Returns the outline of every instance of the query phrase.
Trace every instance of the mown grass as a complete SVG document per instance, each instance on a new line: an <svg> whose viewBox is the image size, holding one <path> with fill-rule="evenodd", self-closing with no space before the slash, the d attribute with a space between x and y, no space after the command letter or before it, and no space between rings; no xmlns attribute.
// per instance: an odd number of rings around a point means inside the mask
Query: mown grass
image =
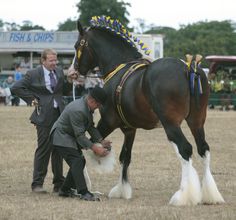
<svg viewBox="0 0 236 220"><path fill-rule="evenodd" d="M133 148L132 161L129 171L130 178L130 182L133 188L133 198L129 201L121 199L108 199L107 195L112 187L117 183L119 172L119 161L113 173L104 175L96 174L89 165L88 167L93 189L105 193L101 198L102 202L87 202L76 199L63 199L52 193L52 174L49 166L48 175L45 182L45 188L49 193L45 195L36 195L32 193L30 187L32 176L32 168L34 151L36 146L36 132L34 126L29 123L28 119L32 111L32 107L10 107L0 106L0 219L23 220L36 220L40 219L62 220L66 219L70 220L79 219L111 219L120 220L167 219L174 220L181 219L202 220L209 219L219 220L223 219L228 220L236 220L236 164L235 160L236 156L236 113L232 111L231 112L209 111L206 123L206 136L211 149L211 168L218 186L227 204L219 205L203 205L184 207L175 207L168 205L169 200L173 194L179 187L181 167L172 147L170 145L162 128L155 129L150 131L138 130ZM194 153L193 157L194 165L197 169L201 178L202 170L201 160L198 157L193 139L185 123L183 123L183 130L187 137L194 146ZM108 136L113 142L113 147L116 153L117 161L123 140L122 133L118 130ZM68 167L65 164L65 173Z"/></svg>

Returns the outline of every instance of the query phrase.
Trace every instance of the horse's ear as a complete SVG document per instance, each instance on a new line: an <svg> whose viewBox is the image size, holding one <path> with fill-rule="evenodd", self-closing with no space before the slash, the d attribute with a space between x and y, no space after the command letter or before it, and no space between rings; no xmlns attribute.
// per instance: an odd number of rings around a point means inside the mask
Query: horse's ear
<svg viewBox="0 0 236 220"><path fill-rule="evenodd" d="M83 36L84 32L83 28L79 20L77 22L77 28L81 36Z"/></svg>

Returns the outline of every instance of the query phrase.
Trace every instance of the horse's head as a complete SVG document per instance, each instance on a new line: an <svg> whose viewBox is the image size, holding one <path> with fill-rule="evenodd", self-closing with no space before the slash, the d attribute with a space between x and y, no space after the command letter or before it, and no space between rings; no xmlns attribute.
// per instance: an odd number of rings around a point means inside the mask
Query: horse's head
<svg viewBox="0 0 236 220"><path fill-rule="evenodd" d="M75 45L75 57L73 63L75 69L79 71L81 75L86 75L88 71L93 69L94 67L98 66L103 76L110 72L122 63L126 63L132 61L142 58L142 54L138 50L136 43L140 46L141 49L145 51L145 55L150 53L150 51L148 48L143 42L132 35L118 20L114 20L109 17L105 16L94 16L90 21L90 27L86 29L83 28L79 21L77 24L79 33L79 37Z"/></svg>
<svg viewBox="0 0 236 220"><path fill-rule="evenodd" d="M74 68L82 75L86 75L88 71L93 69L93 68L97 66L97 64L95 61L94 56L92 50L89 46L88 41L88 33L87 35L88 29L84 29L79 21L77 23L77 27L79 32L79 36L77 41L74 46L75 50L75 54L73 62Z"/></svg>

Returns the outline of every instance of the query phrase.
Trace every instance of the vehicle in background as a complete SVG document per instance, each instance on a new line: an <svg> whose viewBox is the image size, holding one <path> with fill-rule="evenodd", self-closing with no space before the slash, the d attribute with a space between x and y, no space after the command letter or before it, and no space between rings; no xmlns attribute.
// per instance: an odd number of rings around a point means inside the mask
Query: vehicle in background
<svg viewBox="0 0 236 220"><path fill-rule="evenodd" d="M215 108L216 106L220 106L222 110L229 110L232 106L235 111L236 109L236 56L220 56L215 55L211 56L207 56L205 59L209 62L209 72L208 76L210 84L211 90L209 101L210 108Z"/></svg>

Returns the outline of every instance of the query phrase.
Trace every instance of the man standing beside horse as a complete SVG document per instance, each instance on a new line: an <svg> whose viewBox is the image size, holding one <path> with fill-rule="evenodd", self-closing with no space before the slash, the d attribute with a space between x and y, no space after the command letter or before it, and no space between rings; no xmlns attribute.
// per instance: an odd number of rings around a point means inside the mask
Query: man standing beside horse
<svg viewBox="0 0 236 220"><path fill-rule="evenodd" d="M12 94L16 95L23 99L28 105L34 105L35 109L30 118L30 121L36 126L37 134L37 143L38 145L36 149L34 158L33 179L31 186L33 192L38 193L47 193L43 188L44 180L46 176L49 160L51 155L51 160L53 176L54 192L58 192L64 181L63 172L63 165L61 156L53 149L49 139L50 130L64 108L63 99L63 93L66 94L66 91L72 88L65 80L63 70L57 67L57 54L55 50L51 49L45 49L41 55L41 65L34 69L28 71L23 79L16 82L11 89ZM68 76L72 80L78 76Z"/></svg>

